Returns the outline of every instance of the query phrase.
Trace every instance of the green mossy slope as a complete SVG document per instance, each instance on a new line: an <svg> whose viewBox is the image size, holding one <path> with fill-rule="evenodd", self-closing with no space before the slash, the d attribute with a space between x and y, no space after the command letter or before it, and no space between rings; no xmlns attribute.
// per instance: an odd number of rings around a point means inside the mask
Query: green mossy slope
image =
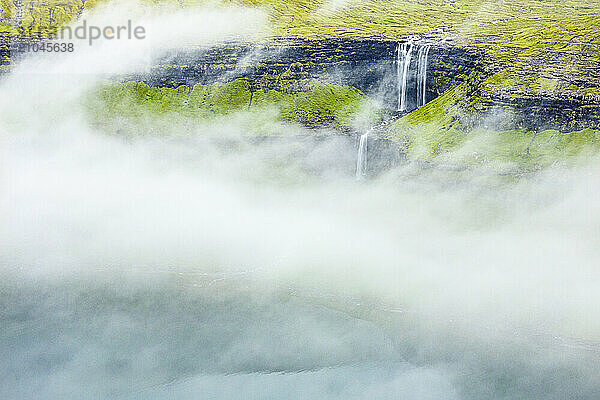
<svg viewBox="0 0 600 400"><path fill-rule="evenodd" d="M469 117L477 115L478 102L472 94L473 87L467 81L420 108L394 122L388 129L390 138L401 143L404 150L411 159L427 161L437 160L460 165L488 164L492 162L503 169L521 171L534 170L548 166L561 161L574 161L600 152L600 131L589 129L571 132L561 132L554 130L537 131L520 129L506 130L498 130L497 121L490 121L490 129L480 125L473 129L470 125Z"/></svg>
<svg viewBox="0 0 600 400"><path fill-rule="evenodd" d="M365 96L354 88L312 80L307 91L291 94L265 89L253 89L245 79L236 79L227 83L218 83L206 85L198 84L192 87L164 88L151 87L144 83L132 81L121 84L109 84L101 88L92 97L90 108L96 122L110 121L119 118L133 121L158 117L165 114L173 114L194 120L206 120L233 113L249 112L273 116L278 120L300 123L309 127L317 127L330 126L339 130L351 129L355 116L366 110L373 120L380 118L381 110Z"/></svg>
<svg viewBox="0 0 600 400"><path fill-rule="evenodd" d="M583 1L525 0L352 0L341 2L322 0L276 0L186 1L167 0L179 8L207 4L225 6L238 5L263 8L270 16L274 35L312 39L328 37L397 40L413 35L450 38L455 45L478 49L484 54L487 73L472 77L428 104L396 121L389 129L390 137L405 143L407 151L418 158L429 158L447 154L459 154L459 150L480 142L482 150L473 152L475 159L497 159L509 162L543 165L558 157L569 156L597 148L597 131L585 130L568 134L551 131L501 130L494 132L473 130L474 120L481 119L493 99L581 99L594 107L600 105L600 0ZM234 112L267 111L280 120L298 122L310 127L325 126L348 129L367 104L368 115L381 115L380 111L360 93L350 87L311 81L306 89L293 94L263 86L253 87L246 81L239 79L228 83L175 88L152 88L137 82L108 86L101 90L94 110L99 121L120 118L135 120L152 115L175 114L194 119L209 119ZM3 0L0 4L0 35L7 37L42 37L104 0L12 1ZM486 149L481 137L487 137L494 146Z"/></svg>

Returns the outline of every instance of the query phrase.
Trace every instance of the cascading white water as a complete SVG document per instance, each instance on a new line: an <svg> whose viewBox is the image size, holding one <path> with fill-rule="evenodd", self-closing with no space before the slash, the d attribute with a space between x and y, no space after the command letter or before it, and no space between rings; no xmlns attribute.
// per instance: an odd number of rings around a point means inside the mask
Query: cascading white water
<svg viewBox="0 0 600 400"><path fill-rule="evenodd" d="M431 45L427 44L421 47L418 52L418 60L417 83L417 107L420 107L426 104L426 95L427 77L428 57Z"/></svg>
<svg viewBox="0 0 600 400"><path fill-rule="evenodd" d="M399 44L397 48L397 58L396 62L397 72L398 103L397 110L401 112L407 111L408 107L407 102L407 93L408 79L410 72L410 65L414 46L411 40L409 42ZM431 48L431 44L426 44L419 47L417 54L417 61L416 104L419 108L426 103L427 70L429 53Z"/></svg>
<svg viewBox="0 0 600 400"><path fill-rule="evenodd" d="M413 46L412 42L399 44L397 48L397 75L398 97L398 111L406 111L407 107L406 100L406 93L408 76L411 59L412 56Z"/></svg>
<svg viewBox="0 0 600 400"><path fill-rule="evenodd" d="M361 179L366 174L367 162L368 142L368 138L370 131L369 131L361 135L359 145L357 157L356 176L357 180Z"/></svg>

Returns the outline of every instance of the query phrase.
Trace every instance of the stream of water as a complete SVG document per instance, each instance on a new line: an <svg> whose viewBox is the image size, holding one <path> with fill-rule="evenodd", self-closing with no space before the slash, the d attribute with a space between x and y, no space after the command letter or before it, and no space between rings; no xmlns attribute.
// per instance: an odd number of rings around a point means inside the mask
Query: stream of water
<svg viewBox="0 0 600 400"><path fill-rule="evenodd" d="M397 76L398 98L398 111L402 112L407 110L407 88L411 62L413 47L413 42L408 42L399 44L397 50Z"/></svg>
<svg viewBox="0 0 600 400"><path fill-rule="evenodd" d="M370 131L368 131L360 136L357 156L356 175L356 179L359 180L363 178L367 174L368 151L368 139Z"/></svg>
<svg viewBox="0 0 600 400"><path fill-rule="evenodd" d="M419 48L418 54L417 75L417 107L421 107L427 103L427 91L427 75L429 54L431 47L428 43Z"/></svg>
<svg viewBox="0 0 600 400"><path fill-rule="evenodd" d="M410 41L398 44L396 52L397 53L396 66L398 101L398 105L397 110L401 112L409 111L410 105L407 100L407 93L410 85L411 77L415 77L416 81L414 86L415 90L416 100L415 104L416 108L420 107L427 103L427 77L428 71L429 55L431 48L431 44L420 44ZM413 76L411 69L411 65L413 50L414 46L418 47L417 54L416 72Z"/></svg>

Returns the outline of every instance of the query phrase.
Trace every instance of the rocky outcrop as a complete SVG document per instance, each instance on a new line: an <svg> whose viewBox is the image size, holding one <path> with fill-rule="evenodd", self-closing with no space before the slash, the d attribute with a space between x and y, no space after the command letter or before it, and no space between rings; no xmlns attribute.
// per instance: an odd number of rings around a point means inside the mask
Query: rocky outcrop
<svg viewBox="0 0 600 400"><path fill-rule="evenodd" d="M247 79L252 86L288 93L305 92L311 79L317 79L335 84L351 86L376 99L387 109L394 112L397 108L398 90L397 51L399 42L391 41L330 39L315 41L280 39L260 45L231 43L212 49L197 49L181 50L168 55L152 68L149 75L126 78L141 80L152 86L171 87L229 81L239 78ZM474 71L482 71L481 57L478 52L445 43L437 45L433 43L429 57L426 90L427 101L433 99L449 89L459 84ZM417 61L415 56L410 63L407 86L409 111L416 108L416 95Z"/></svg>
<svg viewBox="0 0 600 400"><path fill-rule="evenodd" d="M239 78L246 79L252 88L274 90L284 93L296 93L309 90L311 79L317 79L334 84L351 86L375 99L392 114L396 114L399 92L397 54L399 42L393 41L332 39L313 41L291 39L279 39L258 45L231 43L212 49L195 49L181 50L170 54L153 67L149 75L128 78L144 81L152 86L169 87L230 81ZM469 129L488 120L490 114L501 115L504 128L551 129L566 131L600 127L600 102L595 93L584 94L586 89L594 88L592 78L597 72L587 73L583 67L576 70L585 72L584 79L576 74L547 72L536 76L526 75L526 68L513 65L514 60L492 59L476 46L465 46L436 38L425 38L431 45L428 62L425 96L428 102L471 78L471 89L460 103L468 117L461 119L468 122L463 128ZM413 52L406 85L408 112L417 108L417 50ZM414 44L417 48L420 42L416 40Z"/></svg>
<svg viewBox="0 0 600 400"><path fill-rule="evenodd" d="M321 2L310 0L300 2L286 1L240 0L239 5L263 5L269 10L275 38L260 45L229 43L214 49L196 49L178 50L165 58L146 76L126 77L132 80L142 80L155 87L189 86L245 79L251 93L271 90L290 95L312 91L314 79L337 85L348 85L375 99L395 118L398 106L397 45L412 38L417 42L431 43L425 97L428 103L468 81L469 85L443 98L455 104L429 109L427 113L450 109L452 117L466 130L490 120L490 115L502 116L502 126L537 130L549 128L568 131L586 128L600 128L600 28L598 10L593 4L571 0L560 2L542 1L507 1L491 3L482 0L433 3L429 1L401 1L360 2L335 10L323 11ZM15 47L20 41L39 40L102 1L67 0L58 4L32 1L4 2L0 8L0 67L19 60ZM417 52L415 48L406 84L408 112L421 104L416 99ZM327 122L329 118L309 118L309 120ZM184 2L172 0L179 7L185 7ZM419 118L411 118L416 122L424 122Z"/></svg>

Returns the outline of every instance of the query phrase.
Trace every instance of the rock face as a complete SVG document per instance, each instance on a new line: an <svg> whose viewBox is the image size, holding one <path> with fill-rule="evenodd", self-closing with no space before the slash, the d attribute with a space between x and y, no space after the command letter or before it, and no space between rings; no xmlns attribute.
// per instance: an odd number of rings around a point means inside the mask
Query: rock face
<svg viewBox="0 0 600 400"><path fill-rule="evenodd" d="M545 48L538 45L533 49L496 43L489 38L481 38L478 47L485 43L495 51L486 53L484 61L486 79L482 80L473 94L479 102L480 114L488 111L504 115L507 123L513 127L537 130L544 129L555 129L566 132L589 128L598 129L600 125L600 72L595 48L586 45L548 41Z"/></svg>
<svg viewBox="0 0 600 400"><path fill-rule="evenodd" d="M558 79L541 78L532 82L504 77L497 83L493 78L510 68L505 61L492 60L475 46L464 46L435 38L412 41L413 48L407 71L405 87L407 104L405 112L398 113L398 104L402 89L402 57L398 56L399 46L409 42L333 39L313 41L293 39L280 39L257 45L238 43L228 43L213 49L188 49L169 54L153 67L148 75L128 78L144 81L152 86L169 87L230 81L237 78L246 79L254 89L266 89L286 93L306 92L313 78L335 84L351 86L375 99L393 115L400 115L418 108L419 49L426 44L430 47L427 58L424 96L427 103L470 79L470 89L458 105L471 117L460 120L467 128L484 123L494 114L502 128L551 129L566 131L600 127L600 103L596 97L558 89L557 85L565 85ZM576 76L567 75L569 79L583 88L590 83L589 78L575 82Z"/></svg>
<svg viewBox="0 0 600 400"><path fill-rule="evenodd" d="M238 4L251 7L262 6L268 11L273 34L278 38L261 45L227 44L217 49L205 51L198 49L177 52L153 69L151 76L138 77L155 86L164 87L230 80L235 77L247 79L255 90L262 88L287 93L299 93L308 89L310 80L314 78L351 86L379 100L384 107L393 112L398 109L398 42L407 42L412 36L418 43L431 43L426 80L425 101L431 101L467 81L470 87L459 90L461 97L447 96L457 107L437 107L462 110L461 124L471 125L485 122L491 114L502 118L506 125L531 129L555 128L563 131L600 127L600 8L597 1L562 0L508 0L493 2L486 0L382 0L374 2L353 2L342 8L328 9L318 0L239 0ZM0 74L4 65L15 61L14 45L23 40L41 40L60 27L101 3L104 0L65 0L58 3L25 0L0 2ZM420 105L417 96L419 49L414 48L405 85L407 112ZM179 0L162 0L184 8L195 3Z"/></svg>
<svg viewBox="0 0 600 400"><path fill-rule="evenodd" d="M153 67L149 75L132 77L144 81L152 86L176 87L182 85L206 84L218 81L228 81L238 78L247 79L252 86L288 93L303 92L312 78L336 84L351 86L380 101L385 108L396 112L400 88L397 55L399 42L386 41L333 39L312 41L285 39L258 45L229 43L215 49L205 50L198 49L182 51L170 54ZM432 44L428 57L425 98L429 101L462 82L471 73L481 70L480 53L447 44ZM408 69L406 86L408 111L417 108L417 49L420 44L414 43L415 50Z"/></svg>
<svg viewBox="0 0 600 400"><path fill-rule="evenodd" d="M0 35L0 66L4 65L8 65L10 61L10 52L11 54L9 40L8 36L4 35Z"/></svg>
<svg viewBox="0 0 600 400"><path fill-rule="evenodd" d="M486 101L487 112L495 113L504 119L499 126L506 129L519 128L530 130L557 130L565 132L579 131L585 129L600 129L600 104L596 101L583 98L564 98L548 96L529 97L511 96L505 96L501 94L496 94L489 97Z"/></svg>
<svg viewBox="0 0 600 400"><path fill-rule="evenodd" d="M252 90L272 90L287 94L301 93L310 90L312 80L316 79L333 84L350 86L375 99L394 116L400 116L422 105L422 97L428 103L467 81L470 87L460 89L460 96L447 96L453 103L453 113L450 117L459 120L461 127L467 130L492 119L503 128L575 130L600 127L600 16L596 2L538 0L534 1L512 0L492 3L482 0L457 0L450 3L421 0L384 0L377 2L364 2L329 13L319 13L321 2L309 0L303 2L285 1L242 0L241 4L263 4L271 8L276 38L261 44L226 43L218 48L180 50L166 57L147 75L127 78L142 80L155 87L171 87L246 79ZM14 49L23 41L42 40L61 25L80 17L85 10L102 1L66 0L58 4L28 1L3 3L0 7L0 74L7 65L18 61L19 52ZM412 39L414 44L405 82L399 71L398 44L407 43ZM429 45L425 82L425 94L421 93L420 50ZM398 113L402 86L406 95L405 107ZM459 119L456 110L463 114Z"/></svg>
<svg viewBox="0 0 600 400"><path fill-rule="evenodd" d="M398 104L402 89L402 58L398 54L400 46L410 43L406 41L363 40L334 38L321 40L275 39L261 44L229 43L210 49L184 49L173 52L162 58L147 75L126 77L125 79L143 81L151 86L160 87L228 82L238 78L246 79L254 90L262 89L291 94L309 90L311 80L316 79L338 85L350 86L375 99L392 115L400 116L419 107L419 48L430 45L426 66L424 99L429 102L471 78L471 88L458 105L470 117L461 119L461 124L467 128L486 123L493 114L499 127L508 129L521 128L534 130L555 129L562 131L573 131L588 128L600 129L600 96L595 88L600 86L600 72L589 64L590 54L584 54L579 58L571 52L550 52L542 57L528 59L528 63L519 62L518 50L506 50L509 56L492 58L478 46L461 44L435 37L413 38L413 47L405 81L406 111L398 113ZM0 48L0 56L7 58L12 53L7 41ZM570 60L570 68L561 68L566 58Z"/></svg>

